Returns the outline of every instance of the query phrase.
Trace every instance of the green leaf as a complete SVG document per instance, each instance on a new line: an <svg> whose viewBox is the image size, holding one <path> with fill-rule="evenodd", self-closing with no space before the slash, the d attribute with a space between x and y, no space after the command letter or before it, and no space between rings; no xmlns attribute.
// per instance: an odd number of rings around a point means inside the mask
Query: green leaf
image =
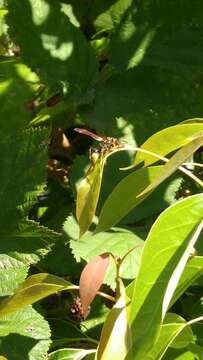
<svg viewBox="0 0 203 360"><path fill-rule="evenodd" d="M57 241L61 235L35 222L30 220L20 221L17 227L13 229L6 229L7 231L0 233L1 252L6 253L11 256L18 260L23 262L26 266L37 262L51 251L53 244L57 243Z"/></svg>
<svg viewBox="0 0 203 360"><path fill-rule="evenodd" d="M196 256L189 259L185 267L174 294L172 298L170 304L170 308L185 291L187 289L195 282L195 280L199 278L203 273L203 257L200 256Z"/></svg>
<svg viewBox="0 0 203 360"><path fill-rule="evenodd" d="M199 346L195 344L190 344L187 348L183 349L169 349L165 355L163 359L164 360L202 360L203 358L203 347Z"/></svg>
<svg viewBox="0 0 203 360"><path fill-rule="evenodd" d="M96 229L96 232L104 231L117 223L127 214L135 207L141 203L146 197L146 196L141 197L137 199L137 195L157 177L163 167L164 166L154 166L156 167L151 167L137 170L132 173L124 178L113 190L105 202L100 214L99 218L99 222ZM122 206L119 205L122 203Z"/></svg>
<svg viewBox="0 0 203 360"><path fill-rule="evenodd" d="M51 342L49 337L51 336L49 326L46 320L39 314L30 306L22 310L5 316L1 318L0 327L0 353L9 359L12 360L26 359L31 360L45 360L45 354L48 350L49 346Z"/></svg>
<svg viewBox="0 0 203 360"><path fill-rule="evenodd" d="M99 157L95 163L91 165L85 177L81 182L77 193L76 214L77 218L80 228L80 237L87 231L92 222L95 213L100 191L103 172L105 161L105 157Z"/></svg>
<svg viewBox="0 0 203 360"><path fill-rule="evenodd" d="M131 249L135 248L126 258L121 267L121 272L120 277L127 279L131 279L135 277L137 273L139 266L140 258L142 250L143 242L136 234L126 230L118 228L114 228L110 233L106 232L100 233L92 236L91 233L88 233L83 236L81 240L70 240L70 246L75 257L79 262L81 258L87 261L89 261L96 256L101 254L105 252L109 252L121 258ZM108 284L113 287L115 287L115 276L116 278L115 264L111 261L104 282ZM69 227L67 222L64 229L66 232L66 226Z"/></svg>
<svg viewBox="0 0 203 360"><path fill-rule="evenodd" d="M35 92L39 86L39 79L36 74L32 72L26 65L16 60L9 59L0 62L0 76L1 80L0 85L0 98L1 120L1 130L10 134L12 131L16 131L17 129L21 129L27 125L31 118L31 114L26 108L26 102L27 102L33 99ZM5 142L1 134L1 141ZM14 143L14 138L9 140Z"/></svg>
<svg viewBox="0 0 203 360"><path fill-rule="evenodd" d="M80 360L87 356L88 354L95 353L95 350L76 349L72 348L66 348L68 349L63 349L57 350L53 352L49 355L49 360Z"/></svg>
<svg viewBox="0 0 203 360"><path fill-rule="evenodd" d="M112 354L116 360L123 360L128 352L131 346L131 334L127 317L127 309L129 305L129 300L125 294L125 289L123 284L121 280L120 282L121 295L117 301L113 308L110 312L107 318L103 327L99 344L97 351L96 360L108 360L112 359Z"/></svg>
<svg viewBox="0 0 203 360"><path fill-rule="evenodd" d="M184 124L180 124L166 128L154 134L145 141L140 148L146 150L153 152L161 156L164 156L174 151L190 142L194 135L199 132L203 130L203 124L194 121L197 119L193 119L194 123ZM135 166L143 162L145 166L147 166L157 161L158 161L157 157L152 156L154 155L143 153L145 152L138 151L136 155Z"/></svg>
<svg viewBox="0 0 203 360"><path fill-rule="evenodd" d="M203 132L200 132L194 136L193 140L191 140L188 144L184 146L173 155L168 162L164 165L162 169L158 175L151 183L139 196L142 196L147 193L153 190L154 189L167 178L174 172L176 171L181 164L193 154L196 150L200 148L203 143ZM203 182L202 185L203 187Z"/></svg>
<svg viewBox="0 0 203 360"><path fill-rule="evenodd" d="M25 278L27 274L28 268L21 262L9 256L0 254L0 292L1 296L4 296L12 294L17 287Z"/></svg>
<svg viewBox="0 0 203 360"><path fill-rule="evenodd" d="M167 350L169 346L173 346L179 348L186 347L193 339L193 335L191 329L187 323L183 318L176 314L168 313L165 318L160 330L158 338L156 342L145 358L147 360L158 360L162 358L164 354Z"/></svg>
<svg viewBox="0 0 203 360"><path fill-rule="evenodd" d="M119 27L113 38L110 55L111 62L113 66L122 71L137 66L142 62L146 66L151 66L166 69L188 77L197 76L202 72L202 61L201 63L202 51L197 44L202 40L203 28L201 20L202 10L202 5L201 1L197 1L194 6L190 1L183 7L181 0L164 4L158 2L156 3L152 0L148 0L145 3L133 2L131 7L126 12L122 19ZM170 20L173 15L173 21Z"/></svg>
<svg viewBox="0 0 203 360"><path fill-rule="evenodd" d="M10 227L15 227L18 220L21 216L27 214L27 211L37 199L37 195L41 192L46 179L47 149L47 144L42 147L42 144L47 141L49 134L49 129L44 128L42 129L30 129L23 132L18 132L6 134L2 131L0 131L1 142L0 145L0 152L7 155L1 158L1 171L0 186L1 190L0 195L0 224L1 232L5 234Z"/></svg>
<svg viewBox="0 0 203 360"><path fill-rule="evenodd" d="M69 95L73 97L73 95L80 96L90 88L94 77L97 72L97 62L93 52L79 28L73 25L70 20L67 12L61 4L57 2L46 2L42 0L33 0L11 1L7 1L8 7L8 13L7 20L9 27L9 35L20 45L22 57L26 64L39 74L43 82L47 84L52 84L59 81L66 81Z"/></svg>
<svg viewBox="0 0 203 360"><path fill-rule="evenodd" d="M0 315L1 317L8 313L17 311L28 305L29 305L59 291L73 289L75 288L75 286L61 278L50 274L43 273L39 274L33 275L26 279L24 283L19 287L14 295L5 299L0 302Z"/></svg>
<svg viewBox="0 0 203 360"><path fill-rule="evenodd" d="M137 359L142 359L153 344L160 329L161 322L164 316L173 293L195 242L200 229L200 223L203 217L203 195L199 194L190 197L178 202L170 207L162 213L152 227L145 244L141 259L141 263L138 275L136 279L132 298L130 320L132 325L133 337L133 355Z"/></svg>

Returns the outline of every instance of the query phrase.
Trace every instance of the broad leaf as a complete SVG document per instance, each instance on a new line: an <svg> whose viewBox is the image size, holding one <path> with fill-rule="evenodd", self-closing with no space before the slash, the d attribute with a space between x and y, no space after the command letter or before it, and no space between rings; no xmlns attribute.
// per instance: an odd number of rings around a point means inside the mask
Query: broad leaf
<svg viewBox="0 0 203 360"><path fill-rule="evenodd" d="M16 130L25 127L30 120L30 112L26 108L26 102L30 101L34 96L36 90L39 86L39 79L36 74L32 72L26 65L16 60L9 59L0 62L0 76L1 80L0 87L0 98L1 120L1 124L0 126L1 130L10 134L11 132ZM10 139L10 142L12 142L14 147L14 139ZM1 141L5 144L1 134ZM10 146L9 151L13 150Z"/></svg>
<svg viewBox="0 0 203 360"><path fill-rule="evenodd" d="M131 346L131 334L129 326L127 313L129 304L129 300L125 294L125 290L124 286L120 280L121 295L117 301L113 308L110 312L107 318L103 327L97 353L96 360L108 360L112 359L112 354L116 360L123 360L128 352Z"/></svg>
<svg viewBox="0 0 203 360"><path fill-rule="evenodd" d="M67 12L61 4L56 2L46 2L42 0L31 0L13 1L8 0L8 14L7 19L9 27L9 33L11 37L20 46L22 57L26 64L39 74L43 82L52 84L58 81L66 81L69 95L73 95L82 96L92 84L93 78L96 74L97 70L97 62L92 50L78 27L72 24L70 20Z"/></svg>
<svg viewBox="0 0 203 360"><path fill-rule="evenodd" d="M92 222L93 218L95 214L96 208L98 201L101 185L103 170L105 161L105 157L99 157L98 161L94 164L91 165L84 179L80 183L77 195L76 212L77 219L80 227L80 236L82 236L88 229Z"/></svg>
<svg viewBox="0 0 203 360"><path fill-rule="evenodd" d="M59 240L61 235L60 235L52 230L45 227L35 222L30 220L20 221L17 227L13 229L6 229L7 231L0 233L1 252L6 253L11 256L18 260L22 261L25 265L29 265L37 262L51 252L54 245L57 244L57 240Z"/></svg>
<svg viewBox="0 0 203 360"><path fill-rule="evenodd" d="M137 195L150 184L158 175L163 167L164 166L156 166L138 170L125 177L113 190L105 202L100 214L99 218L99 222L96 229L96 232L104 231L108 229L117 223L127 214L135 207L141 203L147 197L145 196L137 198ZM119 205L122 203L122 206Z"/></svg>
<svg viewBox="0 0 203 360"><path fill-rule="evenodd" d="M175 349L169 348L167 352L164 356L163 360L202 360L203 358L202 356L203 352L203 347L199 346L196 344L190 344L189 346L184 349Z"/></svg>
<svg viewBox="0 0 203 360"><path fill-rule="evenodd" d="M141 253L142 252L143 240L137 235L129 231L120 228L116 228L111 230L113 232L100 233L93 236L91 233L87 233L81 240L70 240L70 246L75 257L78 262L82 258L88 262L96 256L106 252L112 253L112 254L121 258L126 254L129 250L134 249L126 258L122 264L121 269L121 273L120 275L122 278L129 279L136 277L139 266ZM115 287L115 278L116 276L115 265L111 260L107 273L105 277L105 283L109 284L110 286ZM67 225L68 228L68 222Z"/></svg>
<svg viewBox="0 0 203 360"><path fill-rule="evenodd" d="M157 334L160 330L160 326L169 302L172 296L182 271L201 228L196 226L200 223L203 217L203 195L195 195L178 202L170 207L164 212L159 217L152 227L145 243L144 249L141 260L141 264L134 288L131 306L131 314L130 318L132 326L133 336L133 355L137 359L142 359L155 341ZM170 278L174 278L173 286L169 288ZM165 295L167 289L167 297Z"/></svg>
<svg viewBox="0 0 203 360"><path fill-rule="evenodd" d="M41 192L46 179L47 149L48 143L49 129L45 128L41 129L30 129L23 132L16 132L12 135L12 131L8 134L0 132L1 141L0 146L0 152L6 155L1 158L1 171L0 186L2 190L0 194L0 222L1 234L7 234L10 227L14 227L16 230L16 223L23 215L27 215L27 211L37 199L37 195ZM45 146L41 146L45 141Z"/></svg>
<svg viewBox="0 0 203 360"><path fill-rule="evenodd" d="M203 123L196 123L194 118L194 123L184 124L180 124L166 128L154 134L150 137L144 143L140 148L146 150L153 152L161 156L164 156L174 151L190 142L193 136L197 133L203 130ZM147 166L159 160L152 155L144 153L145 152L138 151L136 155L135 166L143 162L145 166Z"/></svg>
<svg viewBox="0 0 203 360"><path fill-rule="evenodd" d="M103 283L106 271L108 267L109 263L109 254L104 254L96 257L87 264L83 270L80 277L79 288L80 297L83 310L84 314L84 318L86 318L89 312L89 307L91 304L97 293L97 292Z"/></svg>
<svg viewBox="0 0 203 360"><path fill-rule="evenodd" d="M49 355L49 360L80 360L86 357L88 354L95 353L95 350L76 349L74 348L66 348L64 349L56 350Z"/></svg>
<svg viewBox="0 0 203 360"><path fill-rule="evenodd" d="M25 278L27 274L28 269L26 265L21 262L9 256L5 255L0 255L0 296L4 296L12 294L17 287Z"/></svg>
<svg viewBox="0 0 203 360"><path fill-rule="evenodd" d="M152 182L139 196L142 196L147 193L153 190L154 189L167 178L187 159L198 149L200 148L203 143L203 132L199 132L201 133L195 135L193 140L176 152L164 166L158 175ZM203 183L202 181L202 185L203 187Z"/></svg>
<svg viewBox="0 0 203 360"><path fill-rule="evenodd" d="M173 296L170 303L170 308L185 291L187 289L195 282L195 280L199 278L203 273L203 257L197 256L195 256L188 260L188 261L185 267L177 287Z"/></svg>
<svg viewBox="0 0 203 360"><path fill-rule="evenodd" d="M163 355L167 350L169 346L173 346L179 348L186 347L193 339L193 335L191 329L186 321L178 315L172 313L168 313L161 327L160 332L158 338L156 342L145 358L147 360L158 360L162 359Z"/></svg>
<svg viewBox="0 0 203 360"><path fill-rule="evenodd" d="M22 310L5 316L1 318L0 331L0 354L4 354L6 358L14 360L24 359L31 360L45 360L45 354L48 350L49 346L51 342L50 338L51 336L49 326L46 320L39 314L30 306Z"/></svg>
<svg viewBox="0 0 203 360"><path fill-rule="evenodd" d="M39 300L50 295L59 291L73 289L77 287L59 277L53 275L45 274L37 274L31 276L25 280L25 282L19 287L14 295L5 299L0 302L0 315L1 317L11 312L14 312L23 308L28 305L30 305Z"/></svg>

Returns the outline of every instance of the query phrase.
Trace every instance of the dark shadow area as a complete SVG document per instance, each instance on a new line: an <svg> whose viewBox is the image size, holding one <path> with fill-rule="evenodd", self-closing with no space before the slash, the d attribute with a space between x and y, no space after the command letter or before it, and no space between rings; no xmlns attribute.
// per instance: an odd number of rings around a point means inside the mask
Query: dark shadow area
<svg viewBox="0 0 203 360"><path fill-rule="evenodd" d="M93 74L95 74L97 67L96 59L81 31L72 24L67 16L61 9L61 3L54 1L46 1L41 13L38 12L37 6L32 8L28 0L16 1L8 1L8 13L7 20L10 27L9 31L11 36L20 46L22 59L29 66L40 75L41 79L47 84L53 84L59 81L67 82L68 87L71 87L71 91L81 95L87 88L91 82Z"/></svg>
<svg viewBox="0 0 203 360"><path fill-rule="evenodd" d="M1 337L0 342L0 352L2 356L4 356L10 360L29 360L30 358L29 353L37 343L39 341L32 338L16 334L10 334L5 337Z"/></svg>
<svg viewBox="0 0 203 360"><path fill-rule="evenodd" d="M202 43L203 29L202 21L203 5L200 0L195 3L179 1L164 2L163 4L159 1L155 2L151 1L134 1L131 6L126 12L112 37L109 52L110 63L113 67L113 75L105 82L98 84L94 104L87 106L81 107L81 114L90 125L98 129L104 133L117 136L118 132L116 117L123 117L128 123L133 125L134 136L139 145L154 132L168 126L173 125L187 118L196 117L203 112L202 97L203 92L202 83L203 73L202 58L203 52L199 45Z"/></svg>

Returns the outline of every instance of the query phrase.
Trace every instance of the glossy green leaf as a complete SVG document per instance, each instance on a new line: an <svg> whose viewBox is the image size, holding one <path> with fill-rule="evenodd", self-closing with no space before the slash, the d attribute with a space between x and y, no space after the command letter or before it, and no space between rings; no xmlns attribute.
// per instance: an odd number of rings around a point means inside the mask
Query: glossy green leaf
<svg viewBox="0 0 203 360"><path fill-rule="evenodd" d="M164 166L157 177L152 182L139 196L142 196L147 193L153 190L154 189L167 178L183 163L187 159L198 149L202 146L203 142L203 132L201 132L195 135L193 140L176 152Z"/></svg>
<svg viewBox="0 0 203 360"><path fill-rule="evenodd" d="M96 360L111 360L113 355L115 359L119 360L123 360L128 352L131 346L131 334L127 317L127 308L129 305L129 300L125 294L125 289L123 285L121 279L120 282L121 295L117 301L113 308L110 312L107 318L103 327L99 344L97 352Z"/></svg>
<svg viewBox="0 0 203 360"><path fill-rule="evenodd" d="M56 350L49 355L49 360L80 360L86 357L88 354L95 353L95 350L76 349L74 348L66 348L64 349Z"/></svg>
<svg viewBox="0 0 203 360"><path fill-rule="evenodd" d="M77 219L80 227L80 236L82 236L88 229L92 222L93 218L95 214L96 208L98 201L101 185L103 171L105 160L106 158L100 157L96 163L91 165L84 179L80 183L77 195L76 212Z"/></svg>
<svg viewBox="0 0 203 360"><path fill-rule="evenodd" d="M203 273L203 257L201 256L194 256L189 259L185 267L174 294L172 298L170 304L170 308L185 291L187 289L195 282L195 280L199 278Z"/></svg>
<svg viewBox="0 0 203 360"><path fill-rule="evenodd" d="M187 323L183 318L176 314L168 313L165 318L163 324L161 325L160 332L158 338L156 342L152 348L145 357L146 360L160 360L164 354L167 350L169 346L180 348L185 347L193 340L193 335L191 329Z"/></svg>
<svg viewBox="0 0 203 360"><path fill-rule="evenodd" d="M31 304L59 291L73 289L76 287L62 278L53 275L47 274L39 274L33 275L26 279L24 283L19 287L14 295L5 299L0 302L0 315L1 317L8 314L12 312L18 311L26 306Z"/></svg>
<svg viewBox="0 0 203 360"><path fill-rule="evenodd" d="M45 360L45 355L48 350L51 341L50 339L51 335L48 323L39 313L30 306L29 306L24 309L8 315L1 317L0 328L0 354L4 354L5 357L12 360L26 359L29 360Z"/></svg>
<svg viewBox="0 0 203 360"><path fill-rule="evenodd" d="M200 225L197 225L202 221L203 215L203 195L199 194L190 197L178 202L170 207L162 213L152 227L147 238L142 255L140 268L135 283L131 306L131 313L130 320L132 325L133 337L133 355L136 360L142 359L149 350L155 341L157 335L160 330L161 322L164 316L176 286L200 230ZM173 278L173 283L170 282Z"/></svg>
<svg viewBox="0 0 203 360"><path fill-rule="evenodd" d="M167 352L164 356L163 360L203 360L203 347L199 346L196 344L190 344L189 346L184 349L175 349L169 348Z"/></svg>
<svg viewBox="0 0 203 360"><path fill-rule="evenodd" d="M96 232L104 231L117 223L127 214L135 207L141 203L146 197L146 195L137 199L138 194L156 179L163 166L155 166L153 167L145 168L135 171L120 181L118 185L114 188L112 192L107 199L101 211L99 218L99 222L96 229ZM122 202L122 206L120 205Z"/></svg>
<svg viewBox="0 0 203 360"><path fill-rule="evenodd" d="M190 142L194 135L199 132L203 130L203 123L195 122L194 118L194 123L184 124L180 124L166 128L154 134L145 141L140 148L149 151L153 152L161 156L164 156L174 151ZM158 161L157 157L152 156L154 155L143 153L145 152L138 151L136 155L135 165L142 163L146 166Z"/></svg>
<svg viewBox="0 0 203 360"><path fill-rule="evenodd" d="M28 269L26 265L21 262L7 255L0 254L0 295L3 296L10 295L25 278L27 274Z"/></svg>
<svg viewBox="0 0 203 360"><path fill-rule="evenodd" d="M110 232L105 232L94 235L87 232L81 240L70 240L70 246L75 257L78 262L82 258L88 262L96 256L103 253L108 252L112 254L121 258L131 249L134 249L125 259L121 266L121 277L127 279L131 279L136 277L140 262L140 258L143 246L143 240L139 236L132 232L119 228L115 228ZM110 286L115 287L115 276L116 278L115 264L111 261L105 277L105 283L109 284ZM69 223L67 223L67 229Z"/></svg>

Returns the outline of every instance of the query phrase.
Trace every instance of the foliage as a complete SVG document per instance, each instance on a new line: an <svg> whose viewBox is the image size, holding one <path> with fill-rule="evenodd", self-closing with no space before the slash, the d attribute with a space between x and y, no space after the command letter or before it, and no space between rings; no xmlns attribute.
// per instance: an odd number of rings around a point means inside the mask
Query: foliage
<svg viewBox="0 0 203 360"><path fill-rule="evenodd" d="M200 0L195 2L138 0L79 1L57 0L0 0L0 137L1 163L0 188L0 359L19 360L65 359L128 360L149 360L202 359L203 353L202 279L203 273L203 202L202 159L203 137L202 101L202 70L203 6ZM93 132L88 138L85 128Z"/></svg>

